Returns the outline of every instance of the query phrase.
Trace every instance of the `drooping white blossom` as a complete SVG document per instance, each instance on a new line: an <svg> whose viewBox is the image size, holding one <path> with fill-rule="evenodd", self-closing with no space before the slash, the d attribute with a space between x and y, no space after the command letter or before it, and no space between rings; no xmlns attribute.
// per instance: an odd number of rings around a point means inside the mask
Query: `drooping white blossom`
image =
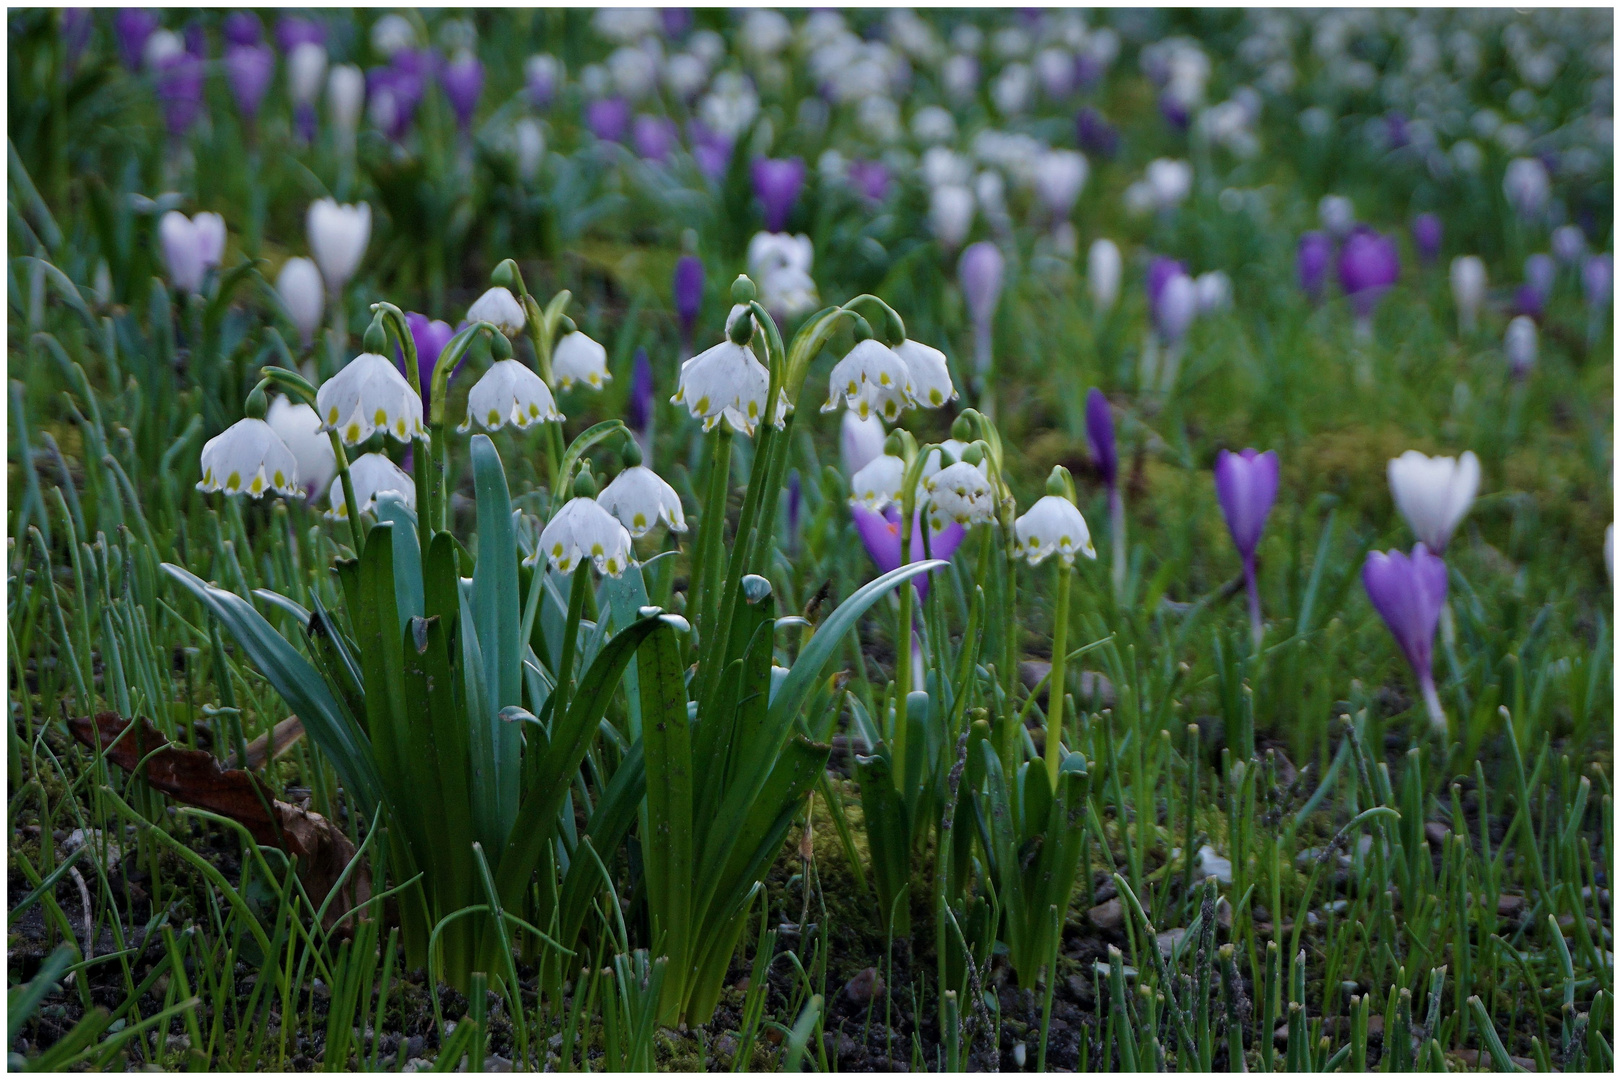
<svg viewBox="0 0 1621 1080"><path fill-rule="evenodd" d="M486 431L493 431L510 424L522 431L535 423L564 420L563 414L557 409L553 395L542 379L523 362L509 358L494 362L468 393L468 413L466 421L458 427L458 432L467 432L476 426Z"/></svg>
<svg viewBox="0 0 1621 1080"><path fill-rule="evenodd" d="M1015 521L1015 536L1021 553L1033 566L1042 562L1056 552L1065 566L1072 566L1078 553L1096 559L1096 552L1091 540L1088 526L1081 512L1065 497L1048 494L1039 499L1028 512Z"/></svg>
<svg viewBox="0 0 1621 1080"><path fill-rule="evenodd" d="M354 445L366 441L376 430L383 430L400 442L427 437L422 418L422 400L393 363L378 353L361 353L317 390L316 410L322 420L323 430L336 430L345 445Z"/></svg>
<svg viewBox="0 0 1621 1080"><path fill-rule="evenodd" d="M597 502L623 524L633 538L639 538L651 531L661 520L674 532L687 532L687 527L679 496L672 487L652 470L642 465L634 465L621 471L597 497Z"/></svg>
<svg viewBox="0 0 1621 1080"><path fill-rule="evenodd" d="M577 330L563 335L554 348L552 360L553 374L562 390L568 390L577 382L584 382L593 389L599 389L612 378L607 368L605 347L581 332Z"/></svg>
<svg viewBox="0 0 1621 1080"><path fill-rule="evenodd" d="M577 495L556 512L541 533L536 555L543 554L560 573L572 573L582 559L590 559L600 572L617 577L633 562L631 537L624 525L592 498Z"/></svg>
<svg viewBox="0 0 1621 1080"><path fill-rule="evenodd" d="M196 488L205 492L222 491L228 494L248 494L257 499L270 491L291 494L298 490L297 461L293 453L266 421L249 417L240 420L207 442L202 449L200 462L202 477Z"/></svg>
<svg viewBox="0 0 1621 1080"><path fill-rule="evenodd" d="M349 471L359 513L375 512L379 496L386 492L397 492L407 508L414 510L416 506L416 492L414 479L383 454L373 452L362 455L350 463ZM328 517L337 520L348 520L348 508L341 475L333 480L328 492Z"/></svg>
<svg viewBox="0 0 1621 1080"><path fill-rule="evenodd" d="M900 502L903 496L905 462L898 455L880 454L855 473L850 482L850 501L852 505L860 505L879 513L888 505Z"/></svg>
<svg viewBox="0 0 1621 1080"><path fill-rule="evenodd" d="M892 350L875 339L869 338L856 344L832 370L829 379L829 396L822 408L823 412L833 411L842 402L863 417L875 414L892 423L914 400L914 385L907 363Z"/></svg>

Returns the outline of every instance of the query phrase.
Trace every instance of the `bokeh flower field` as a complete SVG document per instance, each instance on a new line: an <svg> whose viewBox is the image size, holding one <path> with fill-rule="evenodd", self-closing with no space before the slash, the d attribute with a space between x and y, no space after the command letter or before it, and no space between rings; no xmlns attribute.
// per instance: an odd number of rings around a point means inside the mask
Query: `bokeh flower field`
<svg viewBox="0 0 1621 1080"><path fill-rule="evenodd" d="M1613 12L1593 10L12 9L8 10L8 1053L12 1070L1613 1071Z"/></svg>

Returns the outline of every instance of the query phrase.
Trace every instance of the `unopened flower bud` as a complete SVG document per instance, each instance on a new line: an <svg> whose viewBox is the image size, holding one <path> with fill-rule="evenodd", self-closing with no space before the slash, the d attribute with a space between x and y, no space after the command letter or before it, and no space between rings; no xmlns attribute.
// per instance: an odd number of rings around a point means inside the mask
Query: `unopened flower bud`
<svg viewBox="0 0 1621 1080"><path fill-rule="evenodd" d="M267 399L262 387L256 385L246 399L245 408L245 415L250 418L261 420L265 417L268 405Z"/></svg>
<svg viewBox="0 0 1621 1080"><path fill-rule="evenodd" d="M1051 471L1046 482L1046 490L1048 494L1061 497L1069 497L1072 485L1072 481L1068 469L1061 465L1055 465Z"/></svg>
<svg viewBox="0 0 1621 1080"><path fill-rule="evenodd" d="M512 346L509 338L503 333L497 331L491 336L490 349L492 357L495 361L510 359L513 354Z"/></svg>
<svg viewBox="0 0 1621 1080"><path fill-rule="evenodd" d="M747 275L741 274L733 281L731 292L733 304L747 304L757 299L757 291L754 283Z"/></svg>
<svg viewBox="0 0 1621 1080"><path fill-rule="evenodd" d="M363 341L366 352L380 354L384 353L387 348L387 334L380 311L373 319L366 330Z"/></svg>
<svg viewBox="0 0 1621 1080"><path fill-rule="evenodd" d="M952 438L962 442L971 441L974 435L972 423L966 412L957 417L952 424L951 433Z"/></svg>
<svg viewBox="0 0 1621 1080"><path fill-rule="evenodd" d="M627 438L624 442L622 453L622 459L626 469L642 465L644 458L640 446L634 438Z"/></svg>
<svg viewBox="0 0 1621 1080"><path fill-rule="evenodd" d="M597 491L595 481L588 467L579 471L574 480L573 487L575 497L595 498Z"/></svg>

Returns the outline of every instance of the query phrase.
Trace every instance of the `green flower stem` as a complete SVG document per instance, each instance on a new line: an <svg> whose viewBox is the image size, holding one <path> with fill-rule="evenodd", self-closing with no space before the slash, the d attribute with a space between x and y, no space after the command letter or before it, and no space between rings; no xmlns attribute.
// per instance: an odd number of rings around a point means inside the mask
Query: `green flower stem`
<svg viewBox="0 0 1621 1080"><path fill-rule="evenodd" d="M1112 553L1111 577L1117 603L1123 601L1127 572L1126 524L1123 506L1123 500L1118 484L1109 486L1109 506L1111 525Z"/></svg>
<svg viewBox="0 0 1621 1080"><path fill-rule="evenodd" d="M1072 574L1074 570L1070 564L1061 561L1058 570L1058 587L1056 600L1055 621L1052 638L1052 665L1050 677L1044 754L1050 781L1056 790L1060 761L1060 742L1064 734L1063 721L1065 702L1065 680L1067 661L1067 635Z"/></svg>
<svg viewBox="0 0 1621 1080"><path fill-rule="evenodd" d="M732 432L728 423L723 420L711 433L712 463L700 529L698 559L694 571L693 598L696 602L695 622L699 629L699 640L704 651L713 656L712 644L717 634L718 603L711 603L710 596L716 593L721 566L722 543L731 464Z"/></svg>
<svg viewBox="0 0 1621 1080"><path fill-rule="evenodd" d="M328 432L333 449L344 494L348 520L353 547L358 558L364 553L364 536L356 497L350 472L348 458L339 434L334 430Z"/></svg>

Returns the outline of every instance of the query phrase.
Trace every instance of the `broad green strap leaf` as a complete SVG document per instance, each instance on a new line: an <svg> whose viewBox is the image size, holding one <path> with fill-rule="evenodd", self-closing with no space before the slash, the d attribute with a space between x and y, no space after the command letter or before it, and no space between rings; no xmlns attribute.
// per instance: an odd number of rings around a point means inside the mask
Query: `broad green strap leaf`
<svg viewBox="0 0 1621 1080"><path fill-rule="evenodd" d="M476 835L486 851L500 851L511 819L501 816L494 775L496 750L493 743L500 710L487 700L482 645L472 611L472 585L464 580L458 590L461 687L464 713L468 720L468 748L473 822Z"/></svg>
<svg viewBox="0 0 1621 1080"><path fill-rule="evenodd" d="M605 860L618 848L636 820L646 787L646 772L642 744L638 742L630 747L598 801L581 842L589 841ZM560 892L560 941L571 949L592 909L591 901L603 884L600 872L589 856L574 859L569 867Z"/></svg>
<svg viewBox="0 0 1621 1080"><path fill-rule="evenodd" d="M381 492L376 499L379 522L389 522L393 527L393 560L395 601L402 631L412 618L425 616L424 586L416 514L406 507L398 492Z"/></svg>
<svg viewBox="0 0 1621 1080"><path fill-rule="evenodd" d="M314 667L243 598L208 584L184 568L165 562L162 567L214 615L301 720L311 737L333 763L344 786L359 799L361 812L369 817L383 798L381 781L374 763L370 744L346 706L335 697Z"/></svg>
<svg viewBox="0 0 1621 1080"><path fill-rule="evenodd" d="M253 596L290 615L299 621L301 626L308 626L311 615L309 611L295 601L281 594L267 588L258 588L251 591Z"/></svg>
<svg viewBox="0 0 1621 1080"><path fill-rule="evenodd" d="M469 715L475 725L490 725L494 758L494 781L499 817L503 827L501 843L519 807L521 736L516 726L501 724L497 715L502 707L522 704L522 650L516 541L512 525L512 507L502 464L493 442L486 435L475 435L470 445L474 474L480 556L474 571L474 618L483 655L485 713Z"/></svg>
<svg viewBox="0 0 1621 1080"><path fill-rule="evenodd" d="M637 651L641 674L640 692L644 722L643 746L646 757L647 833L643 839L643 856L655 947L682 965L691 946L691 910L693 879L693 763L683 666L675 631L666 624L655 630Z"/></svg>

